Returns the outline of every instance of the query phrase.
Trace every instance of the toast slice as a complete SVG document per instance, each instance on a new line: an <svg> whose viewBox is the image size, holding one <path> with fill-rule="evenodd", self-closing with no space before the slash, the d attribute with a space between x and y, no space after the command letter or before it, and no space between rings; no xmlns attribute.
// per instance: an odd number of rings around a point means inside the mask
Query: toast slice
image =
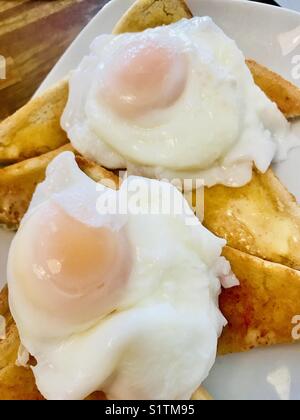
<svg viewBox="0 0 300 420"><path fill-rule="evenodd" d="M17 329L15 324L10 313L8 303L8 291L5 287L0 294L0 315L4 317L6 322L6 338L2 342L0 339L0 371L4 368L10 363L14 362L17 356L19 345L19 339Z"/></svg>
<svg viewBox="0 0 300 420"><path fill-rule="evenodd" d="M9 229L16 230L23 216L27 210L31 200L37 184L44 180L47 166L57 155L64 151L71 150L76 154L77 163L86 174L97 182L108 182L110 187L114 184L118 185L118 177L91 161L77 154L71 145L68 144L47 154L20 162L0 169L0 224Z"/></svg>
<svg viewBox="0 0 300 420"><path fill-rule="evenodd" d="M253 76L255 82L265 93L272 101L276 103L278 107L287 118L295 118L300 116L300 89L274 72L252 60L247 60L247 64Z"/></svg>
<svg viewBox="0 0 300 420"><path fill-rule="evenodd" d="M16 360L17 360L20 343L19 337L16 325L13 320L8 307L8 291L6 286L0 293L0 315L5 317L6 325L6 337L4 340L0 340L0 400L38 400L42 399L35 385L32 371L28 369L16 366Z"/></svg>
<svg viewBox="0 0 300 420"><path fill-rule="evenodd" d="M223 290L220 299L220 307L229 324L224 330L219 342L219 347L218 351L220 355L245 351L261 346L296 342L297 335L293 335L293 331L296 326L298 334L300 329L295 324L295 316L298 323L300 322L300 272L280 264L272 263L228 247L224 251L224 255L230 262L234 272L240 281L240 286L231 289Z"/></svg>
<svg viewBox="0 0 300 420"><path fill-rule="evenodd" d="M219 185L205 190L204 215L204 225L215 234L226 239L228 246L272 262L283 264L295 269L300 269L300 208L295 199L286 189L274 174L272 170L268 170L264 175L254 170L252 181L248 184L240 188L230 188Z"/></svg>
<svg viewBox="0 0 300 420"><path fill-rule="evenodd" d="M117 34L129 32L141 32L147 29L163 25L166 25L177 22L183 18L191 18L192 14L184 0L138 0L133 5L123 16L114 29L113 33Z"/></svg>
<svg viewBox="0 0 300 420"><path fill-rule="evenodd" d="M45 94L30 101L23 107L14 114L0 123L0 164L8 164L24 160L56 149L68 142L67 136L60 126L60 118L65 106L68 95L68 80L64 80L56 86L48 90Z"/></svg>

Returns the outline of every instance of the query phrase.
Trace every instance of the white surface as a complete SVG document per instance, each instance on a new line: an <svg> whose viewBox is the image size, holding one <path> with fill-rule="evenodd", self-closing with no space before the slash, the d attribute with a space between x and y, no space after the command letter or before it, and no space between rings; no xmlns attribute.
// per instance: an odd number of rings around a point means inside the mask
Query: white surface
<svg viewBox="0 0 300 420"><path fill-rule="evenodd" d="M295 83L292 77L293 66L291 60L295 54L300 54L300 45L290 53L283 55L278 37L300 26L300 15L296 13L282 9L265 5L235 0L188 0L188 4L195 15L209 15L213 17L217 24L236 40L246 56L255 59L263 64L267 65ZM292 399L300 399L300 346L284 346L275 348L256 350L249 353L219 358L205 385L216 398L223 399L284 399L288 397ZM83 56L88 50L88 46L95 36L105 32L110 32L114 25L121 16L135 0L112 0L90 23L56 66L41 87L40 92L60 79L76 66ZM300 149L291 154L287 162L277 166L276 170L282 179L297 196L300 202ZM5 234L0 240L2 259L5 255L5 249L8 239Z"/></svg>
<svg viewBox="0 0 300 420"><path fill-rule="evenodd" d="M298 11L300 11L300 4L299 0L277 0L275 1L283 7L291 9Z"/></svg>

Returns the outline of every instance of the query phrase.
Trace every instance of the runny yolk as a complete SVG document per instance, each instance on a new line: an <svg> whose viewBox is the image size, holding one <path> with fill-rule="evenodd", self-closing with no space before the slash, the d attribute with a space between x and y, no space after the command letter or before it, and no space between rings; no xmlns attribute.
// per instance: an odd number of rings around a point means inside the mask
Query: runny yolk
<svg viewBox="0 0 300 420"><path fill-rule="evenodd" d="M118 57L111 60L104 72L103 84L100 93L101 98L104 98L110 107L121 116L127 118L136 118L151 110L169 107L174 104L181 95L185 87L187 76L187 61L185 55L176 51L175 48L160 45L150 42L140 45L132 44L123 51Z"/></svg>

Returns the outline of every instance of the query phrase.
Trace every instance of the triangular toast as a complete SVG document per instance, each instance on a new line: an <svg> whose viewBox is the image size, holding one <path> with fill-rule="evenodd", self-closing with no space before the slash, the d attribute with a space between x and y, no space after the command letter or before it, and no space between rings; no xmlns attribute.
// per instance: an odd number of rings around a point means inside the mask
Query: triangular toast
<svg viewBox="0 0 300 420"><path fill-rule="evenodd" d="M283 264L296 269L300 269L300 208L295 199L281 183L271 169L264 174L254 171L252 181L247 185L240 188L231 188L219 185L205 190L204 217L204 223L206 227L218 236L225 238L229 246L263 259Z"/></svg>
<svg viewBox="0 0 300 420"><path fill-rule="evenodd" d="M184 0L139 0L134 3L132 7L128 9L128 10L114 28L113 33L117 34L129 32L142 32L143 30L163 25L168 25L184 18L191 18L192 14Z"/></svg>
<svg viewBox="0 0 300 420"><path fill-rule="evenodd" d="M60 126L60 118L66 104L68 93L68 83L66 79L62 81L39 97L33 99L11 116L0 123L0 164L8 164L20 161L49 152L58 148L68 142L67 136Z"/></svg>
<svg viewBox="0 0 300 420"><path fill-rule="evenodd" d="M295 118L300 116L300 89L279 75L254 61L255 60L247 60L247 64L253 76L255 82L265 93L272 101L276 103L281 112L288 118Z"/></svg>
<svg viewBox="0 0 300 420"><path fill-rule="evenodd" d="M233 270L240 282L240 286L222 291L220 299L220 307L229 324L224 330L223 334L219 341L219 354L225 354L246 351L259 346L267 346L275 344L292 343L300 340L300 271L294 270L283 265L272 263L226 246L223 254L230 262Z"/></svg>

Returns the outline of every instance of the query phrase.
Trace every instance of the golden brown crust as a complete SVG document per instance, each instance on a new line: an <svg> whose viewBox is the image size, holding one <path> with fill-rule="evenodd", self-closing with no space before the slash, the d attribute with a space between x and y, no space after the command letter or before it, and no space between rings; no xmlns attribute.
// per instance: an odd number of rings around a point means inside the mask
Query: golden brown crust
<svg viewBox="0 0 300 420"><path fill-rule="evenodd" d="M212 401L213 399L213 398L203 386L199 387L193 395L191 399L193 402L193 400L204 401Z"/></svg>
<svg viewBox="0 0 300 420"><path fill-rule="evenodd" d="M292 321L295 315L300 315L300 272L279 264L269 262L228 247L224 251L224 255L230 262L234 272L240 281L240 287L224 290L220 298L220 308L229 323L219 341L219 354L225 354L246 351L255 347L294 342L292 335L293 326Z"/></svg>
<svg viewBox="0 0 300 420"><path fill-rule="evenodd" d="M88 159L81 157L69 144L52 152L0 169L0 224L9 229L16 229L29 206L34 191L38 183L44 180L47 166L56 156L65 151L69 150L74 152L77 156L77 162L80 168L89 176L97 182L101 181L108 186L111 187L118 184L118 177Z"/></svg>
<svg viewBox="0 0 300 420"><path fill-rule="evenodd" d="M8 301L8 292L7 288L4 288L0 293L0 315L4 317L9 310Z"/></svg>
<svg viewBox="0 0 300 420"><path fill-rule="evenodd" d="M76 156L76 161L81 170L92 179L96 182L99 182L104 185L110 188L114 189L118 189L120 184L120 180L118 176L113 173L114 172L109 171L88 159L80 155L77 151L73 150Z"/></svg>
<svg viewBox="0 0 300 420"><path fill-rule="evenodd" d="M7 365L16 361L19 348L19 337L18 333L17 328L9 312L5 315L6 323L6 338L1 343L0 339L0 371L7 366Z"/></svg>
<svg viewBox="0 0 300 420"><path fill-rule="evenodd" d="M272 101L276 103L281 112L288 118L300 117L300 89L274 72L252 60L247 60L247 64L253 76L255 82L265 93Z"/></svg>
<svg viewBox="0 0 300 420"><path fill-rule="evenodd" d="M0 293L0 315L4 317L6 322L6 336L5 340L0 340L0 371L8 365L13 362L14 363L16 359L19 346L19 339L17 329L15 324L11 316L8 305L8 291L6 286Z"/></svg>
<svg viewBox="0 0 300 420"><path fill-rule="evenodd" d="M184 0L137 0L134 4L120 20L114 29L113 33L118 34L128 32L140 32L146 29L173 23L183 18L191 18L192 14Z"/></svg>
<svg viewBox="0 0 300 420"><path fill-rule="evenodd" d="M30 401L44 400L44 399L39 392L36 387L34 377L32 372L30 369L14 366L16 365L12 363L7 365L4 369L0 370L0 400L4 401L9 400L32 400Z"/></svg>
<svg viewBox="0 0 300 420"><path fill-rule="evenodd" d="M72 149L70 145L68 145L49 153L38 157L23 161L19 163L0 169L0 224L10 229L16 229L25 212L26 212L37 184L43 181L46 169L51 160L63 151Z"/></svg>
<svg viewBox="0 0 300 420"><path fill-rule="evenodd" d="M263 259L286 265L296 269L300 269L300 208L295 199L285 188L271 170L264 174L255 171L250 183L240 188L230 188L220 185L205 190L205 211L204 225L215 234L226 239L229 246Z"/></svg>
<svg viewBox="0 0 300 420"><path fill-rule="evenodd" d="M60 119L68 97L68 82L65 79L56 86L46 91L43 95L29 101L25 106L9 117L0 123L0 164L7 164L19 161L46 153L50 151L54 150L68 142L66 134L62 129L60 125Z"/></svg>

